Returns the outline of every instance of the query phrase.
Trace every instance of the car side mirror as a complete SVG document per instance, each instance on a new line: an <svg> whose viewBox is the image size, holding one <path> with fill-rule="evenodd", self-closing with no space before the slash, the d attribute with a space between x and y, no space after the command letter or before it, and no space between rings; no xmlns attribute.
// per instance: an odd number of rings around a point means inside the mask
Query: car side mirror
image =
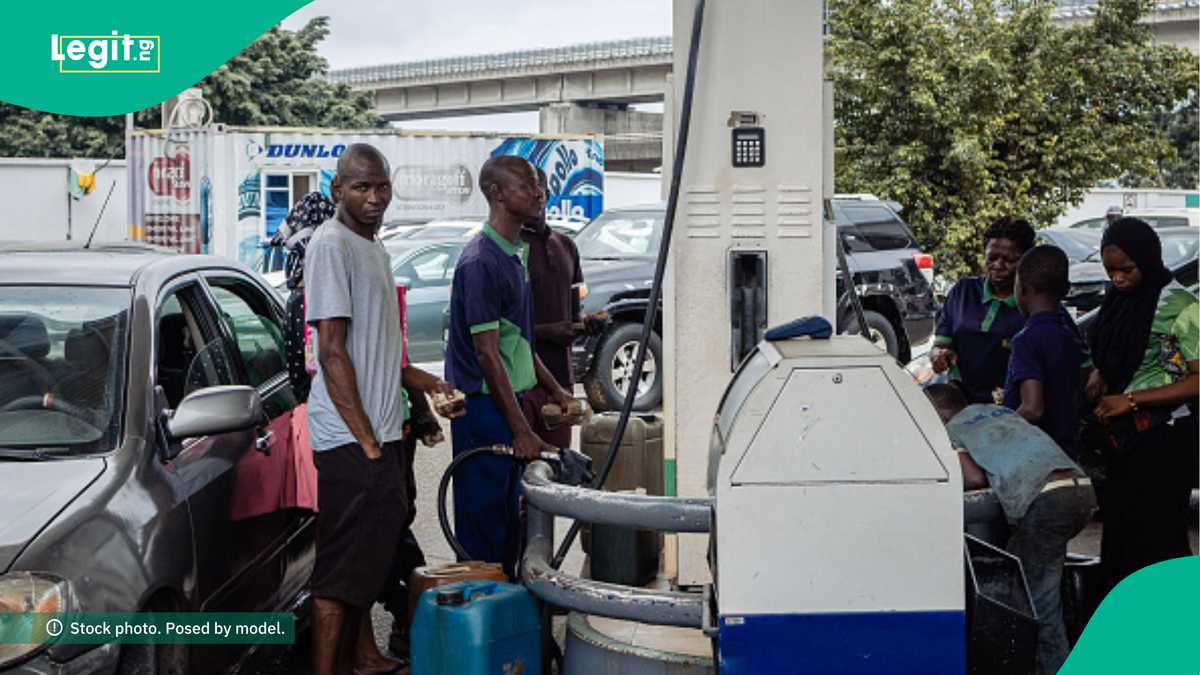
<svg viewBox="0 0 1200 675"><path fill-rule="evenodd" d="M196 391L184 398L177 408L169 414L166 420L166 432L174 439L213 435L248 429L253 427L263 419L262 402L256 390L250 386L235 385L231 386L213 386Z"/></svg>

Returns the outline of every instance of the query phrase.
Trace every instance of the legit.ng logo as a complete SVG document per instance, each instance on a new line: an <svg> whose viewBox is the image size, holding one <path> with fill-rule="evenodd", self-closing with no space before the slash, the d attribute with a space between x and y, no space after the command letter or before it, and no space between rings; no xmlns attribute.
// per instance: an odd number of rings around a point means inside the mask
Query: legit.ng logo
<svg viewBox="0 0 1200 675"><path fill-rule="evenodd" d="M51 62L57 62L60 73L159 73L161 69L161 37L156 35L138 35L120 34L114 29L110 35L51 35Z"/></svg>

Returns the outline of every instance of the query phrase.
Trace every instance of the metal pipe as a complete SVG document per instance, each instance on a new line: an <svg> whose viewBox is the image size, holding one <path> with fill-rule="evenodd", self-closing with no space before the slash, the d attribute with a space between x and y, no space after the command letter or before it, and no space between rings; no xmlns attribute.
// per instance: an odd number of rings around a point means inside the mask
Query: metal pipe
<svg viewBox="0 0 1200 675"><path fill-rule="evenodd" d="M527 540L521 567L521 581L532 593L544 602L587 614L650 624L702 628L704 599L702 594L652 590L593 581L566 574L552 567L550 557L553 551L553 515L541 510L529 500L527 492L526 518L527 522Z"/></svg>
<svg viewBox="0 0 1200 675"><path fill-rule="evenodd" d="M711 532L712 500L705 498L685 498L650 496L626 493L617 493L564 485L554 482L551 467L544 462L535 461L528 466L523 475L524 495L527 502L544 511L586 522L606 524L644 530L671 532L700 533Z"/></svg>

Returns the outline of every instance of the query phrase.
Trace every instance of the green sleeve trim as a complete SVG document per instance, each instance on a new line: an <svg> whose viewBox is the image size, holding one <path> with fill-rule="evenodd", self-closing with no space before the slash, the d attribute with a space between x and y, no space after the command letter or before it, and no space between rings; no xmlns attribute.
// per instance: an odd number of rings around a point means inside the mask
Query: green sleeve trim
<svg viewBox="0 0 1200 675"><path fill-rule="evenodd" d="M1082 363L1080 367L1082 369L1091 369L1095 368L1093 360L1089 358Z"/></svg>
<svg viewBox="0 0 1200 675"><path fill-rule="evenodd" d="M485 332L499 330L500 324L498 320L474 325L469 327L469 332L473 335Z"/></svg>
<svg viewBox="0 0 1200 675"><path fill-rule="evenodd" d="M935 336L934 344L938 346L948 346L953 344L953 338L948 336Z"/></svg>

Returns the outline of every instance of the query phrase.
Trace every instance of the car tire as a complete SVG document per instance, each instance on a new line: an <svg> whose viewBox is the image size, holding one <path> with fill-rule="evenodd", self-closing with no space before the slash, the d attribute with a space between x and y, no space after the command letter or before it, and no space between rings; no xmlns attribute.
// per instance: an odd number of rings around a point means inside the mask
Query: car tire
<svg viewBox="0 0 1200 675"><path fill-rule="evenodd" d="M900 344L896 329L885 316L877 312L865 309L863 313L869 330L878 339L882 339L882 345L888 353L895 358L899 358ZM857 320L852 314L849 318L849 328L846 332L850 334L860 335L860 328Z"/></svg>
<svg viewBox="0 0 1200 675"><path fill-rule="evenodd" d="M590 403L595 411L619 410L624 402L625 390L617 384L632 374L637 345L641 336L642 326L634 323L621 323L613 327L599 344L592 369L584 379L584 388ZM652 331L650 338L649 349L642 377L645 389L634 402L634 410L641 412L653 410L662 402L662 350L660 337Z"/></svg>

